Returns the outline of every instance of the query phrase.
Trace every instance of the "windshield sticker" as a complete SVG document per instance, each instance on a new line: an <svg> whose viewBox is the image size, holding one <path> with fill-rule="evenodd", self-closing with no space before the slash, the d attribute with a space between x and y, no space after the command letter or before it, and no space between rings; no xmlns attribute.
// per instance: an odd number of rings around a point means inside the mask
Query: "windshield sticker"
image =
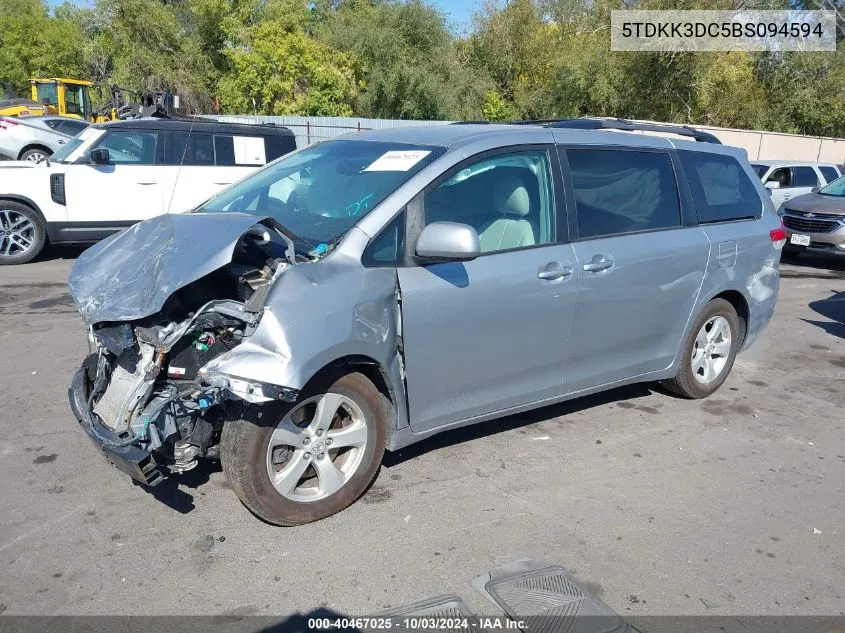
<svg viewBox="0 0 845 633"><path fill-rule="evenodd" d="M431 152L429 151L388 151L363 170L364 172L373 171L407 171Z"/></svg>

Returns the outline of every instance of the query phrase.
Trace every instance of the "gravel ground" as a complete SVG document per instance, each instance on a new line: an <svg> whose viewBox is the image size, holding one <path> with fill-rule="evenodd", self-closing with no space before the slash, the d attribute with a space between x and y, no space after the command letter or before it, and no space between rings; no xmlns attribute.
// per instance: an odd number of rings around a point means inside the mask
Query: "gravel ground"
<svg viewBox="0 0 845 633"><path fill-rule="evenodd" d="M528 556L556 563L570 570L622 615L841 615L845 590L845 432L840 412L845 402L845 262L804 259L783 266L780 300L774 320L756 345L741 356L723 389L704 402L675 399L651 385L629 387L446 434L391 455L368 494L347 511L316 524L281 530L258 521L238 502L217 465L205 465L148 493L107 465L72 419L65 396L69 378L86 351L83 329L64 286L75 252L65 251L46 261L0 269L0 604L5 614L286 614L325 607L341 613L363 615L444 590L462 595L474 612L491 613L491 608L467 583L502 562Z"/></svg>

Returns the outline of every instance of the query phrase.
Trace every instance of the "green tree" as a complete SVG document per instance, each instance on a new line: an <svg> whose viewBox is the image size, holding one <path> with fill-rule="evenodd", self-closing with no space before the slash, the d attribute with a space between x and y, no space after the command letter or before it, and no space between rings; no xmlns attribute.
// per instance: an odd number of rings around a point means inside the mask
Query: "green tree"
<svg viewBox="0 0 845 633"><path fill-rule="evenodd" d="M472 119L479 118L488 83L459 58L458 49L441 13L421 0L370 2L359 1L343 2L334 10L324 11L318 36L330 43L334 47L351 55L361 90L355 109L364 116L416 119Z"/></svg>
<svg viewBox="0 0 845 633"><path fill-rule="evenodd" d="M84 39L78 24L69 17L70 8L58 8L55 16L51 16L42 0L4 0L0 5L0 83L9 82L19 96L29 96L28 79L37 76L77 76L84 70Z"/></svg>
<svg viewBox="0 0 845 633"><path fill-rule="evenodd" d="M311 38L302 29L286 27L280 20L272 19L240 31L238 45L224 52L233 70L223 76L219 84L219 96L224 109L229 112L251 112L276 115L289 114L339 116L351 115L355 92L354 74L348 57Z"/></svg>

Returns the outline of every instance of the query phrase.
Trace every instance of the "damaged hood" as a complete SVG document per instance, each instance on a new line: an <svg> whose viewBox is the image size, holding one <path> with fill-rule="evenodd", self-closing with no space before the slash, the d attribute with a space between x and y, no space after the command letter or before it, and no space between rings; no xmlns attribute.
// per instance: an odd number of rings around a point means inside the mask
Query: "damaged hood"
<svg viewBox="0 0 845 633"><path fill-rule="evenodd" d="M241 213L200 213L196 214L165 214L142 222L91 247L80 255L73 266L68 282L70 293L83 320L88 324L111 321L130 321L156 314L174 292L231 262L235 245L251 226L261 222L263 218Z"/></svg>

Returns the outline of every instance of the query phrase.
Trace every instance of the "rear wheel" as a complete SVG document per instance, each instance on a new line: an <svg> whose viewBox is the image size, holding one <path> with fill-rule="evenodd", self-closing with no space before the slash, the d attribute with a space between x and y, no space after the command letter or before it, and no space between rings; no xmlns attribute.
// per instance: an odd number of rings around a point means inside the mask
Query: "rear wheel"
<svg viewBox="0 0 845 633"><path fill-rule="evenodd" d="M30 162L39 163L47 159L51 154L45 150L40 148L34 148L27 150L21 154L20 160Z"/></svg>
<svg viewBox="0 0 845 633"><path fill-rule="evenodd" d="M390 403L362 373L330 376L305 389L295 404L269 403L260 407L248 407L242 418L225 422L221 439L221 460L228 481L244 505L259 517L273 524L290 526L319 520L346 508L361 496L375 477L385 449Z"/></svg>
<svg viewBox="0 0 845 633"><path fill-rule="evenodd" d="M46 230L43 222L38 214L28 206L15 202L0 200L0 265L7 265L27 263L36 257L43 249L46 239Z"/></svg>
<svg viewBox="0 0 845 633"><path fill-rule="evenodd" d="M714 299L705 306L686 338L678 369L677 376L663 383L667 388L680 395L689 398L704 398L716 391L726 379L733 365L740 342L740 320L734 307L725 299Z"/></svg>

